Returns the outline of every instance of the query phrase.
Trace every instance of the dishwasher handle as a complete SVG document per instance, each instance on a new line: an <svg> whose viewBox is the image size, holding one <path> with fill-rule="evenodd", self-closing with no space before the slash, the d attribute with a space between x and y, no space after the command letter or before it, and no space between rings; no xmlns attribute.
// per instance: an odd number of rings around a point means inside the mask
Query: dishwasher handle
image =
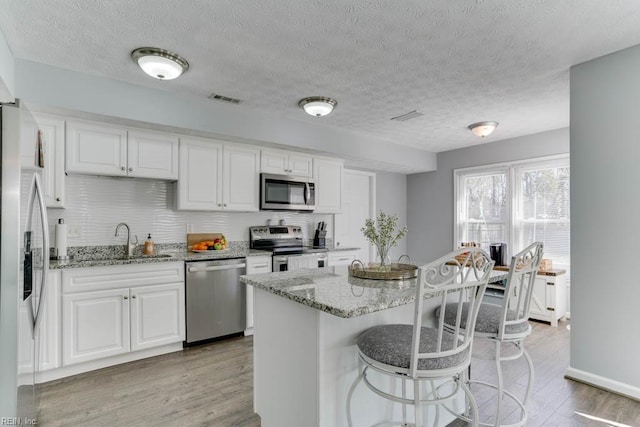
<svg viewBox="0 0 640 427"><path fill-rule="evenodd" d="M187 271L190 273L202 272L209 271L213 271L228 270L245 268L247 263L241 263L239 264L235 264L215 266L203 267L188 267Z"/></svg>

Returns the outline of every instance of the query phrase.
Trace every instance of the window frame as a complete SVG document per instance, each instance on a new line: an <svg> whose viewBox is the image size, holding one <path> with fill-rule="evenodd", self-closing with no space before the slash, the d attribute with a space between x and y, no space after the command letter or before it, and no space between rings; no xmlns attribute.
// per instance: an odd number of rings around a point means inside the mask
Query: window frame
<svg viewBox="0 0 640 427"><path fill-rule="evenodd" d="M507 180L507 253L508 258L512 256L517 240L521 239L522 230L516 230L518 222L522 222L518 219L519 210L520 187L517 182L518 174L531 170L559 167L570 167L570 154L562 154L505 162L462 168L453 169L454 187L454 231L453 250L458 248L462 238L462 224L461 220L466 213L466 201L464 195L464 177L471 175L476 176L488 175L506 172ZM531 222L541 223L547 220L532 220ZM560 223L560 220L549 220L553 223ZM570 218L564 222L570 224Z"/></svg>

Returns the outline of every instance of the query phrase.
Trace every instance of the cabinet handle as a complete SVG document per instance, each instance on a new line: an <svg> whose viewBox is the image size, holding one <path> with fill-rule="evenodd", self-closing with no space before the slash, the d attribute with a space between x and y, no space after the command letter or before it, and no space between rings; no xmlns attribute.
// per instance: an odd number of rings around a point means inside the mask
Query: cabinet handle
<svg viewBox="0 0 640 427"><path fill-rule="evenodd" d="M123 296L124 300L128 300L128 296Z"/></svg>
<svg viewBox="0 0 640 427"><path fill-rule="evenodd" d="M225 207L227 207L227 204L225 203L222 205Z"/></svg>
<svg viewBox="0 0 640 427"><path fill-rule="evenodd" d="M223 206L219 203L216 205L219 207Z"/></svg>
<svg viewBox="0 0 640 427"><path fill-rule="evenodd" d="M128 170L130 172L134 171L132 170L134 169L130 167Z"/></svg>
<svg viewBox="0 0 640 427"><path fill-rule="evenodd" d="M59 201L57 202L61 201L61 198L60 197L56 197L56 201Z"/></svg>
<svg viewBox="0 0 640 427"><path fill-rule="evenodd" d="M257 264L252 266L254 268L267 268L268 266L268 264Z"/></svg>
<svg viewBox="0 0 640 427"><path fill-rule="evenodd" d="M126 168L123 166L122 165L120 169L123 171L125 171Z"/></svg>
<svg viewBox="0 0 640 427"><path fill-rule="evenodd" d="M131 295L133 296L130 298L134 299L138 297L136 295Z"/></svg>

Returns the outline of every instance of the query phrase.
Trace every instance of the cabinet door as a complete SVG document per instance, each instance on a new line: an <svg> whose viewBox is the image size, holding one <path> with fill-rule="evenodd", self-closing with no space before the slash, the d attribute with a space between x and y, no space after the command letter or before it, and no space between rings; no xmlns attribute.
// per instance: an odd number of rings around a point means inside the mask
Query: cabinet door
<svg viewBox="0 0 640 427"><path fill-rule="evenodd" d="M97 123L80 121L68 121L66 129L66 147L65 151L66 163L66 171L70 173L78 173L115 176L127 176L127 133L125 128Z"/></svg>
<svg viewBox="0 0 640 427"><path fill-rule="evenodd" d="M65 201L65 124L64 120L56 117L39 114L34 114L38 127L42 132L42 139L44 155L44 191L45 203L48 207L63 208Z"/></svg>
<svg viewBox="0 0 640 427"><path fill-rule="evenodd" d="M113 290L101 291L64 295L62 299L63 312L62 335L62 361L64 366L130 352L129 290L130 289L115 289Z"/></svg>
<svg viewBox="0 0 640 427"><path fill-rule="evenodd" d="M177 210L222 210L222 176L223 144L210 140L204 140L188 138L182 138L180 142L179 158L180 162L179 171L179 177L177 185Z"/></svg>
<svg viewBox="0 0 640 427"><path fill-rule="evenodd" d="M131 350L134 351L184 341L185 337L185 306L184 283L131 288Z"/></svg>
<svg viewBox="0 0 640 427"><path fill-rule="evenodd" d="M311 177L313 174L313 161L312 157L291 153L289 156L288 171L291 175L307 177Z"/></svg>
<svg viewBox="0 0 640 427"><path fill-rule="evenodd" d="M286 151L276 150L261 150L260 172L264 173L281 174L287 174L288 164L288 155Z"/></svg>
<svg viewBox="0 0 640 427"><path fill-rule="evenodd" d="M546 276L536 276L530 307L530 317L539 320L543 320L550 321L549 311L547 309L550 297L549 298Z"/></svg>
<svg viewBox="0 0 640 427"><path fill-rule="evenodd" d="M246 274L251 274L270 273L272 270L272 260L271 256L249 257L246 260ZM246 294L246 324L245 335L253 335L254 319L253 312L254 286L247 285Z"/></svg>
<svg viewBox="0 0 640 427"><path fill-rule="evenodd" d="M315 199L316 203L316 208L315 213L339 213L341 209L343 174L343 162L338 160L320 159L314 158L314 176L316 183Z"/></svg>
<svg viewBox="0 0 640 427"><path fill-rule="evenodd" d="M260 151L257 149L228 144L225 144L224 149L223 176L223 207L225 210L242 211L259 211L259 177Z"/></svg>
<svg viewBox="0 0 640 427"><path fill-rule="evenodd" d="M173 180L178 179L178 155L179 139L175 135L157 132L130 130L128 133L128 176L132 177L164 179Z"/></svg>

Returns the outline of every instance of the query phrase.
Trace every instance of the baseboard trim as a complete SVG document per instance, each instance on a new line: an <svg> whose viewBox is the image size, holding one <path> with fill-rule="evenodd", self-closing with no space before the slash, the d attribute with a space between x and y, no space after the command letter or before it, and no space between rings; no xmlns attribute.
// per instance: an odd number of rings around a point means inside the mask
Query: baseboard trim
<svg viewBox="0 0 640 427"><path fill-rule="evenodd" d="M179 342L158 347L142 350L90 361L65 366L45 371L36 372L35 382L38 384L47 382L111 366L119 364L156 356L183 350L183 343Z"/></svg>
<svg viewBox="0 0 640 427"><path fill-rule="evenodd" d="M607 378L581 370L569 367L565 375L565 378L573 380L602 389L606 391L618 394L635 400L640 401L640 387L636 387L631 385Z"/></svg>

